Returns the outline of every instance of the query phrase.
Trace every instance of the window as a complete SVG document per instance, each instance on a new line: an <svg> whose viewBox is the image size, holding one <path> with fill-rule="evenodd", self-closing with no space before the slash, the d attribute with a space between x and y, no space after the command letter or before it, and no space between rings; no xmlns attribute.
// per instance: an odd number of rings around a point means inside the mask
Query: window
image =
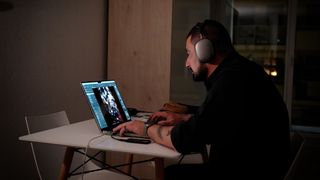
<svg viewBox="0 0 320 180"><path fill-rule="evenodd" d="M297 126L305 126L320 127L320 47L317 43L320 42L320 21L317 20L320 14L319 10L320 4L317 0L297 0L289 1L285 0L269 1L260 0L256 1L248 0L233 0L234 4L235 14L233 19L234 43L236 48L241 54L262 65L272 79L287 103L292 125Z"/></svg>
<svg viewBox="0 0 320 180"><path fill-rule="evenodd" d="M172 53L171 70L172 74L171 79L170 99L174 101L184 102L193 104L202 102L203 97L198 96L205 92L201 85L196 85L190 80L191 78L183 69L185 57L184 46L184 39L187 32L197 21L201 21L206 18L213 18L223 22L230 31L235 46L239 53L263 66L265 70L270 76L284 99L287 105L292 125L296 126L313 127L320 127L320 47L317 42L320 42L320 22L317 17L320 17L320 1L316 0L202 0L198 1L188 0L174 0L173 5Z"/></svg>

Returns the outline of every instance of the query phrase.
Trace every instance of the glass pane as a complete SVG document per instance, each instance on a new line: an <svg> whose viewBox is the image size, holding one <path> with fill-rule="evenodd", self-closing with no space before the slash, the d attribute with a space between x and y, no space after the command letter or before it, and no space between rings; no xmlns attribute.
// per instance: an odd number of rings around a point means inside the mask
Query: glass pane
<svg viewBox="0 0 320 180"><path fill-rule="evenodd" d="M318 18L320 17L320 1L316 0L299 0L297 8L296 35L296 39L294 73L293 101L292 116L292 124L298 125L315 126L320 126L320 48L319 44L320 40L320 22Z"/></svg>
<svg viewBox="0 0 320 180"><path fill-rule="evenodd" d="M210 4L210 0L173 0L172 36L171 72L170 93L170 101L178 102L195 105L199 105L203 101L205 93L205 89L202 82L194 82L190 73L186 70L185 65L186 56L185 45L185 39L188 32L190 28L196 24L196 22L201 22L205 19L209 18L210 14L210 9L209 11Z"/></svg>
<svg viewBox="0 0 320 180"><path fill-rule="evenodd" d="M235 11L234 16L233 39L235 46L239 53L253 61L254 61L263 66L265 70L273 80L282 95L283 94L284 84L284 74L285 50L287 18L287 1L285 0L268 1L260 0L234 0L234 7Z"/></svg>

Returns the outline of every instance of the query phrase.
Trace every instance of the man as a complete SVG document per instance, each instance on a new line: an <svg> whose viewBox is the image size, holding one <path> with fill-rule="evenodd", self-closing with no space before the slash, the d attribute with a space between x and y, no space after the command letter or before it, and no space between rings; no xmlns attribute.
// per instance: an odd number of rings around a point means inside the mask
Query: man
<svg viewBox="0 0 320 180"><path fill-rule="evenodd" d="M207 144L211 145L209 161L203 164L184 164L174 165L166 168L165 179L195 178L199 179L207 177L218 179L266 179L270 180L283 179L288 167L290 141L289 136L289 125L287 109L280 94L268 76L260 66L238 54L233 47L229 34L222 24L213 20L206 20L202 23L196 24L187 35L186 46L187 55L186 66L192 72L194 81L204 81L207 91L207 95L203 103L194 114L181 114L166 112L156 112L151 116L151 120L158 120L156 124L136 121L126 123L113 130L121 132L129 131L139 134L146 134L155 142L178 151L183 154L197 151Z"/></svg>

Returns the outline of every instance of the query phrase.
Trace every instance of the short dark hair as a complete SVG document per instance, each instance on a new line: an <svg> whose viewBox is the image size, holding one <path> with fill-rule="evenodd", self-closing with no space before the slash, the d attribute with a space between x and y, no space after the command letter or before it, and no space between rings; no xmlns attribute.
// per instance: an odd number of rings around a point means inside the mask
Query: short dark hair
<svg viewBox="0 0 320 180"><path fill-rule="evenodd" d="M220 23L218 21L207 19L202 22L198 22L195 26L193 26L187 35L187 39L190 35L191 36L191 40L193 44L200 40L200 35L207 39L211 41L211 42L214 46L216 52L225 53L227 53L231 51L235 51L229 34L226 28Z"/></svg>

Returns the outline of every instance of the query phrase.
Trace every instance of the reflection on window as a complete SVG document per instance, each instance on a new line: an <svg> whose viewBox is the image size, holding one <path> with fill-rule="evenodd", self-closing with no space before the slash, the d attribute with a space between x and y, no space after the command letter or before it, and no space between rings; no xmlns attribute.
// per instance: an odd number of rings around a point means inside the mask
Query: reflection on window
<svg viewBox="0 0 320 180"><path fill-rule="evenodd" d="M246 0L234 0L234 7L235 11L234 16L233 38L236 49L243 55L263 66L265 71L271 78L282 94L284 90L285 64L285 58L287 27L288 1L284 0L277 1L273 0L268 1L256 0L258 1ZM293 90L292 101L291 121L293 125L314 126L320 126L320 48L319 44L320 40L320 22L317 17L320 17L320 1L316 0L298 0L296 19L296 27L294 57L294 66L289 68L293 68L293 86L288 88Z"/></svg>
<svg viewBox="0 0 320 180"><path fill-rule="evenodd" d="M254 61L263 66L265 71L271 77L281 93L283 93L284 77L285 74L284 69L285 52L287 8L286 1L260 1L234 0L234 7L235 11L234 16L234 36L233 38L235 46L239 53L253 61Z"/></svg>
<svg viewBox="0 0 320 180"><path fill-rule="evenodd" d="M295 59L294 68L294 81L292 123L296 125L316 126L320 126L320 56L320 48L319 44L320 40L320 21L317 19L320 14L319 10L320 4L319 0L309 0L307 1L299 0L297 8L296 37Z"/></svg>

